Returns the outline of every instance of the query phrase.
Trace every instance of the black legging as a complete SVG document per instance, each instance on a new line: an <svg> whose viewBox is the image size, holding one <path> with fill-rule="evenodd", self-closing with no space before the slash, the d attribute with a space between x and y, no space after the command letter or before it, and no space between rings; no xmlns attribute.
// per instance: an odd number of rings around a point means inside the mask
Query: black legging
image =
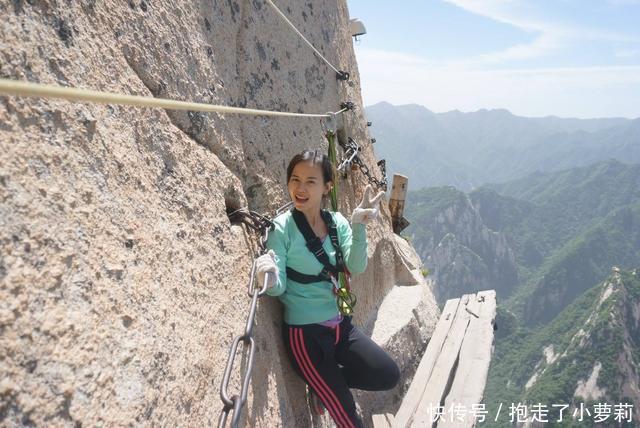
<svg viewBox="0 0 640 428"><path fill-rule="evenodd" d="M316 324L300 325L283 325L283 338L290 359L295 369L320 399L338 427L362 427L362 422L357 414L354 400L349 388L354 388L371 391L387 390L393 388L398 382L400 373L396 364L385 351L353 325L350 317L345 317L341 324L334 329Z"/></svg>

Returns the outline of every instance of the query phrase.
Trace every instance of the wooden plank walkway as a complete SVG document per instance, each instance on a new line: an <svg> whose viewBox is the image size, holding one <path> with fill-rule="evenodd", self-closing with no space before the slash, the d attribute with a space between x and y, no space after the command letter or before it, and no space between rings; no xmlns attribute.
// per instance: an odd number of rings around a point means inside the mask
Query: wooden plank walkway
<svg viewBox="0 0 640 428"><path fill-rule="evenodd" d="M481 403L486 382L491 357L496 310L496 296L494 290L487 290L472 294L467 294L458 299L451 299L447 301L411 384L396 415L374 415L373 422L375 428L434 427L474 427L475 423L472 406ZM451 412L452 406L458 407L458 413ZM441 417L434 422L439 412Z"/></svg>

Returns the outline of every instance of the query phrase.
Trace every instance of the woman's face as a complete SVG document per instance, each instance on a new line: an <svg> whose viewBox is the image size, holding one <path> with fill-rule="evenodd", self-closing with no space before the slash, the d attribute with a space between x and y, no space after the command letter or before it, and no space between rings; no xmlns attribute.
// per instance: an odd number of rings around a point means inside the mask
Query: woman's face
<svg viewBox="0 0 640 428"><path fill-rule="evenodd" d="M311 214L320 211L323 194L326 195L331 189L331 182L324 183L321 166L310 161L304 161L297 163L292 172L288 185L288 191L296 209L302 212Z"/></svg>

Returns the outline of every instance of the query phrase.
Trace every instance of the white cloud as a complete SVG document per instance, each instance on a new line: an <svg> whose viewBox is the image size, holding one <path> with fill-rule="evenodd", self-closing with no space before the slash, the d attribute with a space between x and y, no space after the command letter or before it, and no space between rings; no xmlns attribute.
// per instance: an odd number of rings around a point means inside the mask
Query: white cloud
<svg viewBox="0 0 640 428"><path fill-rule="evenodd" d="M356 52L361 76L364 101L368 105L381 101L386 101L396 104L418 103L436 111L446 111L457 109L468 111L483 108L506 108L517 114L528 116L543 116L552 114L560 116L593 117L617 116L640 117L640 105L636 102L640 97L640 66L562 67L503 69L493 69L479 68L474 62L432 62L420 57L406 54L358 48Z"/></svg>
<svg viewBox="0 0 640 428"><path fill-rule="evenodd" d="M473 61L477 63L499 63L516 60L522 60L541 57L548 55L554 51L558 51L567 45L567 42L556 36L544 32L543 34L534 39L531 43L515 45L504 50L478 56Z"/></svg>
<svg viewBox="0 0 640 428"><path fill-rule="evenodd" d="M549 23L535 19L535 10L531 4L518 0L443 0L474 14L481 16L528 31L543 31L549 28Z"/></svg>
<svg viewBox="0 0 640 428"><path fill-rule="evenodd" d="M631 58L640 57L640 49L635 48L637 49L631 48L633 49L617 49L614 51L614 55L618 58Z"/></svg>
<svg viewBox="0 0 640 428"><path fill-rule="evenodd" d="M362 83L363 98L366 104L386 101L396 104L418 103L436 111L459 109L468 111L483 108L506 108L517 114L528 116L541 116L550 115L582 117L608 117L613 116L640 117L640 65L575 67L515 68L523 60L548 57L584 48L587 41L610 42L613 54L619 58L632 58L639 55L640 35L632 30L623 33L605 26L588 27L578 21L572 22L561 21L557 13L537 0L443 0L467 11L514 27L533 35L531 42L512 46L486 54L445 61L433 61L417 55L356 47ZM608 0L612 2L625 3L632 0Z"/></svg>
<svg viewBox="0 0 640 428"><path fill-rule="evenodd" d="M515 45L502 50L474 58L476 62L494 63L535 58L541 58L571 47L578 41L595 40L614 42L640 42L638 34L628 34L590 27L586 27L572 23L558 21L552 11L544 10L539 1L514 0L442 0L477 15L482 16L501 23L510 25L523 31L538 34L530 43ZM640 0L608 0L620 2L631 2Z"/></svg>

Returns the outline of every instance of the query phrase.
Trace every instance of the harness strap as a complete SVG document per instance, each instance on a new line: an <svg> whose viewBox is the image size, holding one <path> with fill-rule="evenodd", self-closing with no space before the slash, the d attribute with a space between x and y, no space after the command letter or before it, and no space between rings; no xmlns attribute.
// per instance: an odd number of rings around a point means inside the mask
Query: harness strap
<svg viewBox="0 0 640 428"><path fill-rule="evenodd" d="M325 210L321 210L321 216L327 227L329 236L332 244L336 252L336 266L332 265L322 245L322 241L316 236L303 213L294 208L292 211L292 216L299 230L305 239L307 248L311 251L319 262L323 265L323 269L316 275L310 275L301 273L289 267L286 268L287 276L294 281L301 283L308 283L324 281L330 281L332 276L337 276L344 268L344 263L341 249L339 243L336 225L330 213Z"/></svg>
<svg viewBox="0 0 640 428"><path fill-rule="evenodd" d="M289 267L286 267L286 272L288 278L295 281L299 283L305 284L322 281L330 281L331 274L324 269L320 273L316 275L310 275L301 273Z"/></svg>

